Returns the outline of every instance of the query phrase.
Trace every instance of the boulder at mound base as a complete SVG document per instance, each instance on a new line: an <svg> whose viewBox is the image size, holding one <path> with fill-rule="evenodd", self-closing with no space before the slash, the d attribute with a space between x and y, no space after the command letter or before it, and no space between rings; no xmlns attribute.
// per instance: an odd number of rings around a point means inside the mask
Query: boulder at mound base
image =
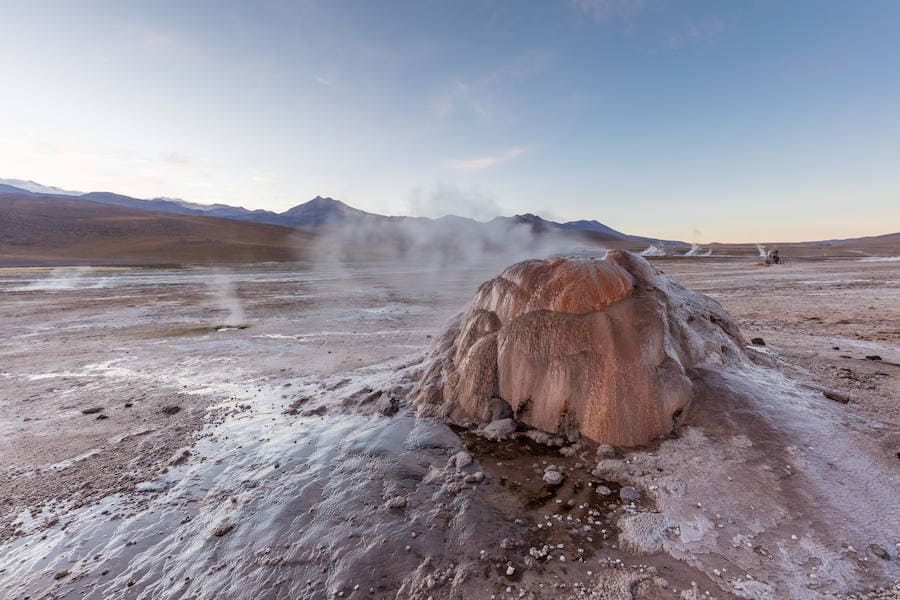
<svg viewBox="0 0 900 600"><path fill-rule="evenodd" d="M609 252L604 259L575 260L562 258L522 261L481 286L467 311L456 318L430 351L429 365L413 396L421 414L440 417L465 426L486 423L509 411L516 420L546 432L572 437L579 434L598 442L620 446L637 445L672 431L674 416L688 405L693 395L692 369L744 360L744 343L733 320L715 300L689 291L670 280L641 257L625 252Z"/></svg>

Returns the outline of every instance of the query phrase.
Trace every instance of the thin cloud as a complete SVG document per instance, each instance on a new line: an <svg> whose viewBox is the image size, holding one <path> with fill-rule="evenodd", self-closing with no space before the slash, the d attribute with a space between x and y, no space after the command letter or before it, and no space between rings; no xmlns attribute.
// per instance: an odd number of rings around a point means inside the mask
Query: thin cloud
<svg viewBox="0 0 900 600"><path fill-rule="evenodd" d="M334 82L324 77L317 74L313 74L315 81L322 85L329 87L333 87L335 86Z"/></svg>
<svg viewBox="0 0 900 600"><path fill-rule="evenodd" d="M495 154L451 160L447 162L450 169L467 172L485 170L510 161L526 153L526 149L519 147L515 147Z"/></svg>
<svg viewBox="0 0 900 600"><path fill-rule="evenodd" d="M173 165L184 166L188 165L196 161L192 157L175 152L164 154L161 158L162 162Z"/></svg>
<svg viewBox="0 0 900 600"><path fill-rule="evenodd" d="M581 12L590 15L596 22L601 23L617 19L623 19L628 20L636 17L645 10L648 4L648 0L572 0L572 5Z"/></svg>
<svg viewBox="0 0 900 600"><path fill-rule="evenodd" d="M447 82L432 100L431 111L435 117L444 118L455 114L472 115L483 121L490 120L501 115L508 117L512 111L506 102L514 89L521 84L548 71L556 59L555 54L542 50L538 50L520 55L505 63L470 80L455 78Z"/></svg>
<svg viewBox="0 0 900 600"><path fill-rule="evenodd" d="M720 18L711 18L700 21L691 21L681 30L667 33L665 43L653 51L653 53L678 51L689 47L709 45L726 31L725 23Z"/></svg>

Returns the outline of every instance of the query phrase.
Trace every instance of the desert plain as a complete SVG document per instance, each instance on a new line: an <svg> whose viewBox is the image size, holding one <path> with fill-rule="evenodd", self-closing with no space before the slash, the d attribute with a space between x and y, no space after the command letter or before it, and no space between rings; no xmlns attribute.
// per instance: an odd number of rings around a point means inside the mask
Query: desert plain
<svg viewBox="0 0 900 600"><path fill-rule="evenodd" d="M0 598L897 598L900 591L900 264L895 257L801 256L786 252L784 264L766 266L752 250L727 256L651 258L653 265L686 287L714 298L737 319L753 369L708 380L670 434L640 447L607 449L583 439L548 446L523 437L494 442L436 420L417 418L407 400L432 342L482 283L501 270L494 264L428 270L412 262L347 264L273 263L211 267L9 267L0 271ZM563 484L547 486L547 472L565 472Z"/></svg>

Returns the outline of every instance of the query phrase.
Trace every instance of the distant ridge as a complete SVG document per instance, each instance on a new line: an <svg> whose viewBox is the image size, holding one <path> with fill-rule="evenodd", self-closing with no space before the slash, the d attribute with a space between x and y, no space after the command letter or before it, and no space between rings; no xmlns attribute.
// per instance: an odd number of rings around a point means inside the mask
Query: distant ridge
<svg viewBox="0 0 900 600"><path fill-rule="evenodd" d="M257 211L223 205L203 206L166 198L143 200L103 191L76 195L39 193L0 182L0 265L198 263L286 261L319 257L336 260L416 258L434 266L494 262L506 264L531 256L578 252L590 247L640 250L666 243L665 257L694 256L685 245L624 234L596 221L557 223L533 214L498 217L486 222L450 215L438 218L387 216L361 211L332 198L318 197L280 213ZM778 244L779 249L796 257L843 257L900 256L900 233L865 238ZM758 256L757 244L709 244L714 256Z"/></svg>
<svg viewBox="0 0 900 600"><path fill-rule="evenodd" d="M435 219L423 217L388 216L362 211L333 198L317 196L311 200L280 213L263 210L254 210L221 204L205 205L169 198L141 199L110 192L91 192L82 194L19 179L0 179L0 193L21 193L34 195L76 197L103 204L182 215L212 216L251 222L292 227L317 227L349 223L384 223L410 221L435 222L454 220L458 222L481 223L472 219L450 215ZM610 241L621 240L684 245L677 241L665 241L622 233L596 220L584 220L560 223L544 219L531 213L509 217L497 217L487 223L528 224L534 233L558 230L589 232L591 239L599 241Z"/></svg>

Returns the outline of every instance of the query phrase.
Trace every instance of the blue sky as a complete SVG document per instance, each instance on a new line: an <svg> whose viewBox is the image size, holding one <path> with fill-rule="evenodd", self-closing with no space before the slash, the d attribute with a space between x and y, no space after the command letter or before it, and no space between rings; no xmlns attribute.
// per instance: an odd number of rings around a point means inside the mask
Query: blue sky
<svg viewBox="0 0 900 600"><path fill-rule="evenodd" d="M701 242L817 239L886 233L900 228L900 1L832 2L610 0L351 2L85 2L6 2L0 22L0 174L78 190L110 190L143 197L164 196L282 210L318 195L330 195L365 210L391 214L491 216L532 211L556 219L595 218L626 232Z"/></svg>

